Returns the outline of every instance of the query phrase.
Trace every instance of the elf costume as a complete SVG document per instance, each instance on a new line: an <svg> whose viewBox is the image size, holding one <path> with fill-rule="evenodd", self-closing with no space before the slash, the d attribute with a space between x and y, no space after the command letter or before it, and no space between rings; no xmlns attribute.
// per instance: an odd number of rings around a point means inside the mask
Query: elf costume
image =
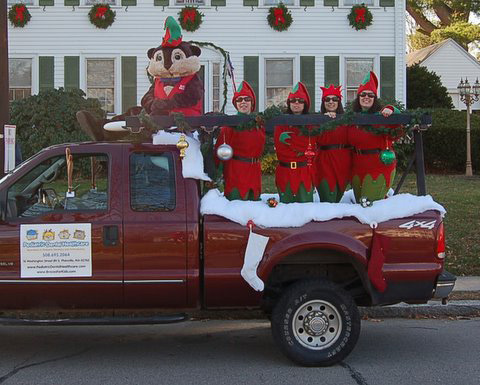
<svg viewBox="0 0 480 385"><path fill-rule="evenodd" d="M266 138L264 126L241 130L241 129L234 127L223 126L219 134L215 146L215 154L219 146L223 144L227 144L231 146L233 150L233 156L230 160L224 161L216 158L217 165L223 163L223 174L225 183L224 190L224 195L230 200L259 200L261 192L261 164L260 160L264 147ZM236 107L236 99L241 96L244 97L250 97L252 101L252 111L255 111L256 98L253 90L247 82L243 81L234 95L232 99L232 104Z"/></svg>
<svg viewBox="0 0 480 385"><path fill-rule="evenodd" d="M277 157L279 162L276 168L275 177L275 181L280 197L280 201L284 203L299 202L312 202L314 189L315 175L315 167L314 160L316 143L316 138L307 135L303 135L297 126L280 125L275 127L274 134L274 140ZM288 96L288 99L297 98L301 98L305 100L304 112L309 110L310 106L310 98L306 88L300 81Z"/></svg>
<svg viewBox="0 0 480 385"><path fill-rule="evenodd" d="M350 126L348 132L348 143L353 146L352 173L352 185L357 203L361 202L363 198L371 202L385 198L385 197L393 182L395 175L397 162L393 150L393 143L399 136L385 133L380 133L380 128L385 127L376 125L371 128L378 129L379 133L370 132L360 126ZM378 81L376 75L371 71L364 79L357 91L357 95L364 91L371 91L377 96ZM384 108L389 108L395 113L400 112L392 106L387 106ZM395 125L389 125L388 128L395 128L401 126ZM361 113L368 113L365 110ZM375 112L376 115L381 112Z"/></svg>
<svg viewBox="0 0 480 385"><path fill-rule="evenodd" d="M351 146L347 144L347 136L348 126L339 126L332 130L325 131L317 137L317 147L318 153L315 160L316 170L316 187L320 197L320 202L338 203L343 196L346 186L350 181L350 177L352 162ZM341 86L337 87L331 84L329 88L321 87L322 91L322 104L327 96L334 96L338 97L340 106L342 96L341 91Z"/></svg>

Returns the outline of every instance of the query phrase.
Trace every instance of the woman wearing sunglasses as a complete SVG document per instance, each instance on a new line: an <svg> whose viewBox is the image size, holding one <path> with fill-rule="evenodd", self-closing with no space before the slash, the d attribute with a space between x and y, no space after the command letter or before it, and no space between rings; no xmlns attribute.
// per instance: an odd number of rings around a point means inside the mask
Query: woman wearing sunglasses
<svg viewBox="0 0 480 385"><path fill-rule="evenodd" d="M261 167L260 158L263 152L265 141L265 130L263 126L249 129L241 129L238 127L233 127L223 126L219 134L215 146L215 154L218 147L223 144L227 144L231 146L233 150L233 157L225 161L221 161L216 157L216 165L223 164L224 188L224 195L230 200L259 200L261 189ZM232 98L232 102L239 114L251 114L255 109L256 98L253 90L247 82L243 81Z"/></svg>
<svg viewBox="0 0 480 385"><path fill-rule="evenodd" d="M280 197L280 201L284 203L299 202L313 202L315 166L313 160L315 148L315 138L303 133L301 129L296 126L280 125L275 127L274 134L274 140L277 157L279 161L275 174L275 181ZM306 88L300 81L293 89L288 96L287 101L287 112L290 114L307 114L310 107L310 98Z"/></svg>
<svg viewBox="0 0 480 385"><path fill-rule="evenodd" d="M370 202L384 198L391 186L395 177L396 165L395 153L393 151L393 141L399 137L386 133L378 133L363 126L350 126L348 132L348 143L353 146L352 173L352 185L357 203L366 200ZM395 107L391 106L382 107L378 101L377 96L378 81L375 73L371 72L365 76L363 83L357 89L357 96L352 105L354 112L373 114L381 114L386 117L399 112ZM388 128L395 128L401 126L389 125ZM379 125L372 128L379 128Z"/></svg>
<svg viewBox="0 0 480 385"><path fill-rule="evenodd" d="M316 187L320 197L321 202L325 202L336 203L340 201L347 185L350 181L351 163L352 157L351 150L351 146L347 144L347 126L338 126L334 130L326 131L317 137L317 144L318 154L316 158ZM322 97L321 112L331 118L335 118L344 112L341 102L342 95L341 90L341 86L337 87L331 84L328 88L322 87Z"/></svg>

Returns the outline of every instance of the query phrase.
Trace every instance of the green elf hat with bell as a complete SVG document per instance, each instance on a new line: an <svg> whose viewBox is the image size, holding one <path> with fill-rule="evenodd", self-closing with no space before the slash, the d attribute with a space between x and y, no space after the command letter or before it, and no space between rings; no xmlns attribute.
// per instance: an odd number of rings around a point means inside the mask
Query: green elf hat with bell
<svg viewBox="0 0 480 385"><path fill-rule="evenodd" d="M309 112L308 111L310 107L311 102L309 94L306 87L305 86L302 82L298 82L293 88L291 92L289 94L287 99L301 98L305 100L305 111Z"/></svg>
<svg viewBox="0 0 480 385"><path fill-rule="evenodd" d="M163 38L161 46L162 48L167 47L175 47L179 46L182 42L182 32L180 27L176 20L172 16L168 16L164 23L165 34Z"/></svg>
<svg viewBox="0 0 480 385"><path fill-rule="evenodd" d="M371 71L367 74L366 74L363 80L361 85L359 86L357 91L357 95L364 91L369 91L373 92L377 97L378 95L377 91L378 85L378 81L377 77L373 71Z"/></svg>

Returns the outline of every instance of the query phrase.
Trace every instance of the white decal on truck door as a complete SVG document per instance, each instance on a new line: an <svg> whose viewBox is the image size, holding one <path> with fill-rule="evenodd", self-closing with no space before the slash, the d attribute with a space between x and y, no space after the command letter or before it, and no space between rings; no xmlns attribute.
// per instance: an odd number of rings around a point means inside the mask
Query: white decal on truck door
<svg viewBox="0 0 480 385"><path fill-rule="evenodd" d="M423 229L433 229L435 226L436 220L430 221L421 221L413 220L400 225L399 224L399 228L402 228L411 229L415 227L419 227Z"/></svg>

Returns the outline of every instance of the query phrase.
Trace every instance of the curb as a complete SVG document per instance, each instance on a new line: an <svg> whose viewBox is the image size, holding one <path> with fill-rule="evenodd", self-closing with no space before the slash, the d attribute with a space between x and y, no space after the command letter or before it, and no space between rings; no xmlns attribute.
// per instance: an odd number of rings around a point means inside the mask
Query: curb
<svg viewBox="0 0 480 385"><path fill-rule="evenodd" d="M362 318L405 318L428 317L480 317L480 300L452 300L454 301L449 301L447 305L442 305L441 302L435 301L431 301L426 304L417 305L399 304L391 306L377 307L363 307L359 308Z"/></svg>

